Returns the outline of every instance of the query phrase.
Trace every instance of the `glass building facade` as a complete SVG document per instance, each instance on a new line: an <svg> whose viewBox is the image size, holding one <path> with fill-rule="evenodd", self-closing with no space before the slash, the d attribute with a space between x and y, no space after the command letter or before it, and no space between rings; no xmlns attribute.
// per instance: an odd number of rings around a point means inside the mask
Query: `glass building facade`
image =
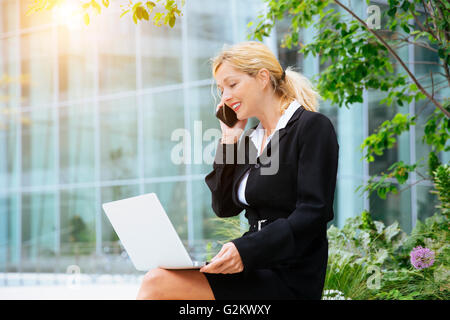
<svg viewBox="0 0 450 320"><path fill-rule="evenodd" d="M101 207L101 203L151 192L156 193L180 236L187 245L201 252L207 243L215 243L217 222L211 207L211 195L203 179L211 170L220 126L214 115L216 103L209 61L224 45L247 40L247 26L264 7L260 0L186 1L182 16L173 27L156 27L144 21L135 25L129 15L119 18L121 8L112 6L92 18L89 26L75 25L59 20L50 10L26 16L29 1L0 0L0 272L43 272L64 273L68 265L79 265L84 273L136 273ZM338 182L335 197L335 225L342 226L346 218L358 215L364 209L370 210L376 219L391 223L397 220L405 231L409 232L417 219L423 219L433 214L435 198L429 192L433 186L412 176L405 191L381 201L376 195L366 196L355 192L356 188L395 161L413 162L426 155L427 149L421 144L420 127L400 136L398 145L370 165L362 161L361 143L379 124L397 112L420 113L418 127L433 109L420 103L400 108L383 106L379 102L382 98L375 92L366 92L364 102L346 109L323 102L320 111L330 117L337 131L340 147ZM306 57L280 46L283 35L289 29L288 21L281 21L265 42L278 56L283 67L291 66L312 78L323 70L318 57ZM401 55L411 66L418 77L428 74L431 66L415 64L414 61L439 61L436 53L410 45L401 49ZM310 29L302 31L302 42L311 41L318 30ZM362 15L366 8L362 1L352 1ZM248 127L255 125L258 120L250 119ZM217 245L210 250L218 251L221 245Z"/></svg>

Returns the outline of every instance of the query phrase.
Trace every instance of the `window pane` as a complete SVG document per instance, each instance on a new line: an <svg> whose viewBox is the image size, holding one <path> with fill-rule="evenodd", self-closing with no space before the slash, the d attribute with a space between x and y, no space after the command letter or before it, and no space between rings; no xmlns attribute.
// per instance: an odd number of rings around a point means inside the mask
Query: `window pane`
<svg viewBox="0 0 450 320"><path fill-rule="evenodd" d="M22 113L22 183L24 186L39 185L50 185L55 184L57 180L55 166L55 158L54 137L55 133L54 128L53 113L53 109L45 108L47 109L35 110Z"/></svg>
<svg viewBox="0 0 450 320"><path fill-rule="evenodd" d="M303 61L304 55L298 53L299 48L298 46L294 46L290 49L286 47L281 47L285 35L290 33L291 22L290 19L284 19L277 22L276 26L277 40L278 56L281 66L285 69L289 66L294 67L296 71L303 72ZM303 42L303 32L301 31L299 35L299 42Z"/></svg>
<svg viewBox="0 0 450 320"><path fill-rule="evenodd" d="M136 90L136 57L135 30L136 26L128 15L121 20L117 17L118 12L110 11L112 12L105 12L101 15L97 17L99 21L99 35L110 35L113 29L114 36L98 36L99 54L99 88L100 94L109 94L123 91Z"/></svg>
<svg viewBox="0 0 450 320"><path fill-rule="evenodd" d="M355 191L359 186L363 184L363 176L364 164L362 160L362 154L360 150L360 146L363 141L363 126L354 124L362 124L363 118L363 110L362 106L354 106L350 109L335 106L325 107L329 103L324 102L322 107L318 110L326 110L326 114L329 115L335 126L339 147L338 175L337 184L337 189L335 193L335 197L338 201L338 209L336 213L339 228L343 226L347 218L360 214L364 207L364 201L362 196ZM333 108L337 111L336 116L332 113Z"/></svg>
<svg viewBox="0 0 450 320"><path fill-rule="evenodd" d="M135 102L135 98L129 98L121 99L103 102L100 105L100 123L101 131L100 138L101 148L100 152L101 164L101 180L129 179L137 177L138 169L137 146L137 116Z"/></svg>
<svg viewBox="0 0 450 320"><path fill-rule="evenodd" d="M33 106L50 105L53 100L53 94L54 90L53 81L53 55L52 57L53 46L52 35L50 31L45 32L38 32L27 34L21 36L21 68L22 76L26 78L27 82L23 83L21 88L22 102L22 106Z"/></svg>
<svg viewBox="0 0 450 320"><path fill-rule="evenodd" d="M188 36L188 50L187 54L189 58L188 65L189 69L188 76L188 80L193 80L206 79L211 77L211 66L209 61L222 47L224 43L232 44L233 40L232 32L233 28L230 1L187 1L185 7L188 18L187 24Z"/></svg>
<svg viewBox="0 0 450 320"><path fill-rule="evenodd" d="M142 77L143 87L145 88L182 82L182 57L181 18L179 19L173 28L167 27L157 27L150 23L141 23L141 35L140 39L142 59Z"/></svg>
<svg viewBox="0 0 450 320"><path fill-rule="evenodd" d="M426 88L431 86L431 78L430 73L434 74L433 75L433 81L436 89L441 86L435 84L441 83L445 78L438 73L445 73L444 69L436 64L441 64L438 53L424 47L415 45L414 48L414 54L416 63L414 65L414 71L417 78L421 77L420 78L420 82L422 86ZM427 38L422 37L419 42L424 42L433 49L438 51L438 45L429 43ZM418 18L423 21L423 16ZM431 87L427 90L431 92Z"/></svg>
<svg viewBox="0 0 450 320"><path fill-rule="evenodd" d="M415 141L416 157L417 161L421 161L423 168L418 169L423 173L428 174L429 169L428 162L428 156L431 151L431 146L423 142L422 142L424 135L424 129L427 121L429 117L434 113L435 107L431 103L427 103L428 100L424 100L422 101L416 102L415 107L417 117L415 129Z"/></svg>
<svg viewBox="0 0 450 320"><path fill-rule="evenodd" d="M398 195L390 193L385 200L379 198L377 194L373 193L370 197L370 206L373 220L383 221L387 227L388 226L398 220L399 226L404 232L410 233L412 228L411 215L411 194L410 189L403 185L398 187L399 191Z"/></svg>
<svg viewBox="0 0 450 320"><path fill-rule="evenodd" d="M0 4L0 21L2 22L0 26L0 32L3 33L9 32L16 31L18 27L18 6L19 4L17 0L3 0Z"/></svg>
<svg viewBox="0 0 450 320"><path fill-rule="evenodd" d="M0 112L0 185L0 189L6 190L10 188L18 187L20 183L19 178L19 154L20 150L18 150L19 141L20 137L18 136L17 131L19 125L20 117L16 112L12 111L10 112Z"/></svg>
<svg viewBox="0 0 450 320"><path fill-rule="evenodd" d="M382 156L375 156L375 161L370 163L369 170L370 175L375 175L385 171L395 162L402 160L406 163L409 163L409 132L404 132L398 137L397 142L392 148L385 150ZM374 133L377 128L385 121L393 118L397 112L403 112L408 111L407 107L401 108L397 108L393 106L381 105L380 100L386 95L376 92L369 92L369 135Z"/></svg>
<svg viewBox="0 0 450 320"><path fill-rule="evenodd" d="M94 93L95 83L94 85L95 71L94 55L96 51L92 50L95 40L90 33L74 32L62 27L58 29L58 49L59 93L59 101L78 99L91 97Z"/></svg>
<svg viewBox="0 0 450 320"><path fill-rule="evenodd" d="M220 128L219 121L215 116L216 103L211 93L211 86L205 86L192 88L188 93L188 108L190 117L191 153L191 157L192 168L191 172L194 174L200 174L212 171L212 166L217 147L222 134Z"/></svg>
<svg viewBox="0 0 450 320"><path fill-rule="evenodd" d="M60 271L65 272L68 265L75 264L79 266L84 272L91 267L89 262L92 258L91 254L95 252L96 242L95 228L96 216L95 189L89 188L87 189L79 189L62 191L60 200L61 212L60 211L61 219L60 237L61 245L61 258L60 256L61 265Z"/></svg>
<svg viewBox="0 0 450 320"><path fill-rule="evenodd" d="M236 37L235 42L248 41L247 36L250 30L247 27L248 23L252 21L256 23L257 15L262 12L265 4L261 1L257 0L245 0L247 1L232 0L230 4L231 8L236 7L231 13L232 17L236 24L236 30L232 30L237 34L233 36ZM254 28L255 25L251 27Z"/></svg>
<svg viewBox="0 0 450 320"><path fill-rule="evenodd" d="M95 179L95 158L94 143L95 139L94 124L94 109L91 104L74 105L67 107L59 108L59 115L60 121L59 126L60 166L60 179L61 183L74 183L92 181Z"/></svg>
<svg viewBox="0 0 450 320"><path fill-rule="evenodd" d="M28 81L26 76L20 74L20 62L19 58L20 46L20 42L18 37L8 37L0 41L0 109L5 113L12 112L11 109L18 108L21 102L20 95L20 86Z"/></svg>
<svg viewBox="0 0 450 320"><path fill-rule="evenodd" d="M51 193L31 193L29 194L24 194L22 198L22 265L23 271L35 271L42 270L53 271L53 266L47 262L54 257L56 248L55 199L55 194Z"/></svg>
<svg viewBox="0 0 450 320"><path fill-rule="evenodd" d="M427 218L440 211L436 206L440 205L438 198L436 194L431 193L431 191L435 191L434 187L418 185L417 188L417 219L423 221Z"/></svg>
<svg viewBox="0 0 450 320"><path fill-rule="evenodd" d="M18 208L19 196L16 194L8 194L10 195L0 196L0 272L9 271L17 271L19 259L19 246L18 227L18 221L19 213Z"/></svg>
<svg viewBox="0 0 450 320"><path fill-rule="evenodd" d="M191 140L184 124L184 120L183 97L182 90L157 93L152 96L145 96L143 100L145 101L144 108L144 125L143 129L144 139L144 167L145 177L151 177L174 176L185 174L185 165L182 163L184 154L182 150L189 150L189 141L186 141L187 145L184 147L183 143L184 139ZM172 142L172 135L174 135L174 139Z"/></svg>

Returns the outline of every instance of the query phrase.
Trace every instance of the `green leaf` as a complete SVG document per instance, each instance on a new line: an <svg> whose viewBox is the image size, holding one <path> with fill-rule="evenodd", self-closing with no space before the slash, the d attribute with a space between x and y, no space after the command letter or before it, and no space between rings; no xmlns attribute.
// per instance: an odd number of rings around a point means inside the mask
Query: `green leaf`
<svg viewBox="0 0 450 320"><path fill-rule="evenodd" d="M131 10L129 9L124 11L123 11L120 16L121 19L126 13L127 13Z"/></svg>
<svg viewBox="0 0 450 320"><path fill-rule="evenodd" d="M90 21L89 15L88 13L84 13L84 14L83 18L84 22L85 25L89 25Z"/></svg>
<svg viewBox="0 0 450 320"><path fill-rule="evenodd" d="M387 241L391 241L391 239L397 235L401 231L398 227L398 223L396 220L395 222L386 228L385 228L384 232L386 240Z"/></svg>
<svg viewBox="0 0 450 320"><path fill-rule="evenodd" d="M388 14L390 17L394 17L397 11L397 8L396 7L392 7L388 10Z"/></svg>
<svg viewBox="0 0 450 320"><path fill-rule="evenodd" d="M410 33L410 27L409 29L408 25L404 24L403 23L402 28L406 33Z"/></svg>
<svg viewBox="0 0 450 320"><path fill-rule="evenodd" d="M139 2L135 3L132 7L133 12L134 11L143 4L141 3L143 2Z"/></svg>
<svg viewBox="0 0 450 320"><path fill-rule="evenodd" d="M146 4L146 5L150 12L151 12L156 5L155 3L151 1L147 1Z"/></svg>
<svg viewBox="0 0 450 320"><path fill-rule="evenodd" d="M406 0L402 3L401 7L404 11L408 11L409 7L410 7L410 3Z"/></svg>
<svg viewBox="0 0 450 320"><path fill-rule="evenodd" d="M140 7L141 13L142 18L147 21L149 20L149 15L146 9L142 7Z"/></svg>
<svg viewBox="0 0 450 320"><path fill-rule="evenodd" d="M99 14L101 13L101 7L95 0L91 0L91 3L92 7L96 9L98 15Z"/></svg>
<svg viewBox="0 0 450 320"><path fill-rule="evenodd" d="M158 26L162 26L161 25L160 19L161 20L163 16L163 13L157 12L154 16L152 20L154 24L154 25Z"/></svg>
<svg viewBox="0 0 450 320"><path fill-rule="evenodd" d="M142 8L141 6L137 6L135 10L135 12L137 20L141 20L142 18Z"/></svg>
<svg viewBox="0 0 450 320"><path fill-rule="evenodd" d="M170 18L169 23L170 27L171 27L173 28L175 24L176 19L174 15L171 15Z"/></svg>
<svg viewBox="0 0 450 320"><path fill-rule="evenodd" d="M438 54L441 59L444 59L445 57L445 49L441 47L439 48L438 49Z"/></svg>
<svg viewBox="0 0 450 320"><path fill-rule="evenodd" d="M379 189L378 187L377 194L380 198L385 200L386 199L387 189L383 187L380 187Z"/></svg>

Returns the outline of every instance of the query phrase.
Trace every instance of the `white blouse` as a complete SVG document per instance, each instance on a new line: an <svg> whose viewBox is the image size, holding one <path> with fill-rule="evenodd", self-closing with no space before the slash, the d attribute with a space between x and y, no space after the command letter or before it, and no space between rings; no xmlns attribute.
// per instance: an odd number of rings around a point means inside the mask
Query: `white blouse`
<svg viewBox="0 0 450 320"><path fill-rule="evenodd" d="M261 148L265 130L260 122L256 129L248 136L258 150L258 158L261 154L261 151L264 150L271 139L275 132L286 126L292 116L295 112L301 105L295 100L294 100L285 111L280 118L274 131L266 140L264 147L262 150ZM239 185L238 192L238 198L240 202L248 206L248 204L245 198L245 191L250 168L244 175Z"/></svg>

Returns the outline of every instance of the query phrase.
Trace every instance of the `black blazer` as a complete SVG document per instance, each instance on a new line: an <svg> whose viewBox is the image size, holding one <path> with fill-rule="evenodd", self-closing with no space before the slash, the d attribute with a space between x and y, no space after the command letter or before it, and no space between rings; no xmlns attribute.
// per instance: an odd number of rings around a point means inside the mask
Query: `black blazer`
<svg viewBox="0 0 450 320"><path fill-rule="evenodd" d="M218 217L229 217L234 216L245 210L245 215L252 227L242 237L232 240L239 252L246 272L259 268L269 268L277 271L281 279L296 292L299 298L321 299L328 257L327 224L334 217L333 204L337 172L339 148L334 128L330 120L321 113L308 111L301 107L295 112L285 127L278 131L278 139L272 139L261 156L257 158L257 150L248 136L255 127L243 133L239 143L218 145L212 171L206 176L205 180L212 194L212 208ZM240 181L248 169L250 169L245 192L245 197L249 205L242 204L237 197L237 192ZM268 223L259 231L254 228L255 220L268 219ZM271 168L275 174L263 174L264 170L269 173Z"/></svg>

